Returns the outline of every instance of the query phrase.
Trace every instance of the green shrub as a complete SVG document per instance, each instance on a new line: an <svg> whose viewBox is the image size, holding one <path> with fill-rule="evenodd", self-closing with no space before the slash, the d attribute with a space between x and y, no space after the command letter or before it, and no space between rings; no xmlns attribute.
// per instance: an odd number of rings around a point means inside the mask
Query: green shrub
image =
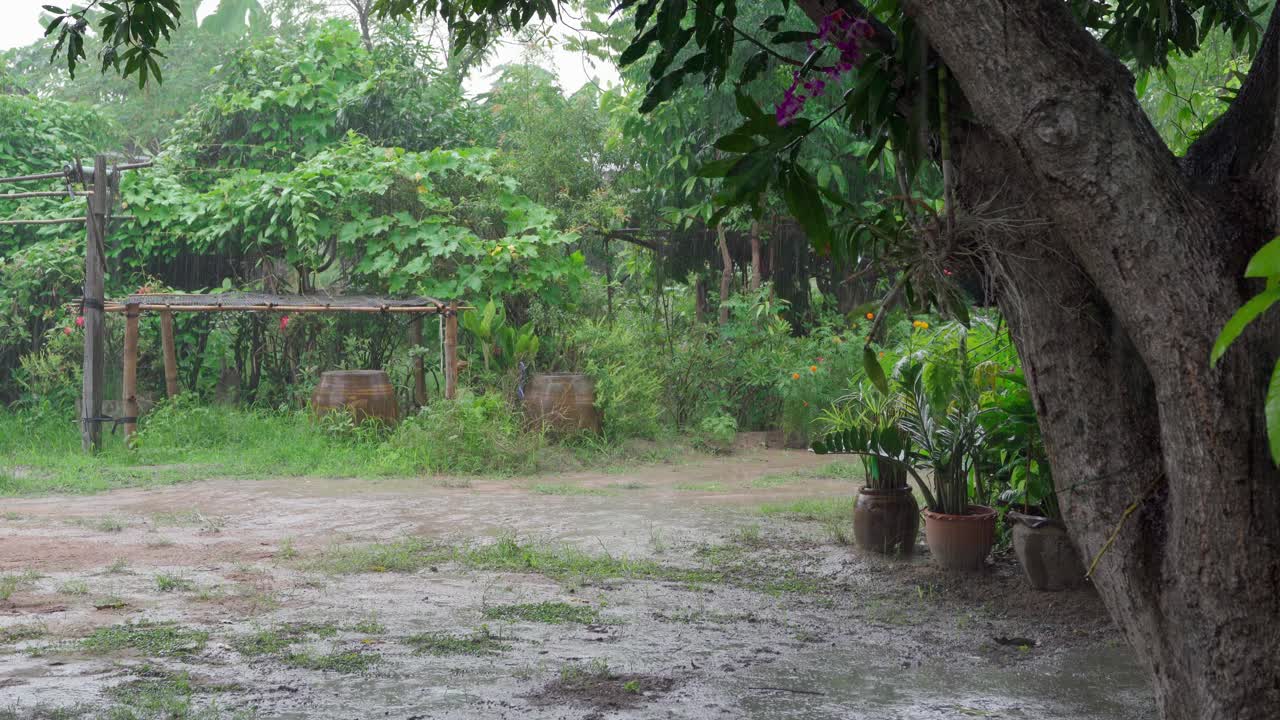
<svg viewBox="0 0 1280 720"><path fill-rule="evenodd" d="M417 471L460 474L514 474L532 472L536 467L536 456L544 441L538 433L523 432L521 418L504 399L496 395L475 395L462 393L456 401L438 400L428 405L418 414L405 419L388 440L388 445L397 460L406 462Z"/></svg>

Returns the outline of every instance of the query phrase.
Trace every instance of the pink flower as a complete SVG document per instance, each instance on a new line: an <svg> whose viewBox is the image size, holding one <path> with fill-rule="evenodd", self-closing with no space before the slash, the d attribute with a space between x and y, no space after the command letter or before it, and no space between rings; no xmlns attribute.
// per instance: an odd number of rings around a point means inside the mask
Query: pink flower
<svg viewBox="0 0 1280 720"><path fill-rule="evenodd" d="M819 25L817 39L809 41L808 48L811 52L817 51L821 43L831 44L839 51L839 58L835 65L821 70L828 80L816 77L803 82L798 72L793 74L793 82L785 93L782 101L776 105L775 115L778 126L787 126L799 115L808 99L824 94L827 82L839 81L841 75L850 71L865 59L861 44L862 40L871 37L874 33L872 26L865 20L852 18L843 9L838 9L823 18ZM796 93L801 86L808 94Z"/></svg>
<svg viewBox="0 0 1280 720"><path fill-rule="evenodd" d="M64 326L64 334L69 336L73 332L71 327L70 326L66 326L65 328Z"/></svg>
<svg viewBox="0 0 1280 720"><path fill-rule="evenodd" d="M279 328L281 331L285 331L289 324L291 318L287 315L283 315L280 320Z"/></svg>
<svg viewBox="0 0 1280 720"><path fill-rule="evenodd" d="M83 316L77 316L75 319L75 323L77 327L83 328L85 324L85 320Z"/></svg>

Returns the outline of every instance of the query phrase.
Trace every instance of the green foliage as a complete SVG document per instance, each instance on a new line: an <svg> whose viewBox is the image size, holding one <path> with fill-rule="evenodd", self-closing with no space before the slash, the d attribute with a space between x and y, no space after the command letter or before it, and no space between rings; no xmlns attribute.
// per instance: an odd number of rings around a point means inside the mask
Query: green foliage
<svg viewBox="0 0 1280 720"><path fill-rule="evenodd" d="M1266 289L1245 303L1225 324L1214 344L1210 356L1210 366L1215 366L1248 325L1280 299L1280 238L1275 238L1257 251L1246 268L1245 278L1266 279ZM1280 466L1280 361L1278 361L1271 375L1266 394L1264 407L1269 445L1273 461Z"/></svg>
<svg viewBox="0 0 1280 720"><path fill-rule="evenodd" d="M514 474L532 472L536 467L538 450L542 445L542 438L538 434L522 432L520 419L504 399L495 395L473 395L467 394L454 401L439 400L429 405L419 414L406 419L388 442L389 460L407 464L415 470L443 474Z"/></svg>

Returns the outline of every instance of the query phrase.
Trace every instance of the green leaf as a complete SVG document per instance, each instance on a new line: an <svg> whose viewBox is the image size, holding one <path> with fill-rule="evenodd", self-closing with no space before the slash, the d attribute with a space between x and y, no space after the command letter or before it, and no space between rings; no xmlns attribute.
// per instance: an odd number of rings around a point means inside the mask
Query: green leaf
<svg viewBox="0 0 1280 720"><path fill-rule="evenodd" d="M863 352L863 365L868 377L875 386L882 392L887 394L889 391L887 380L883 369L878 360L875 352L870 345L865 345Z"/></svg>
<svg viewBox="0 0 1280 720"><path fill-rule="evenodd" d="M1280 299L1280 287L1273 287L1256 296L1243 305L1228 321L1224 326L1213 346L1210 359L1211 366L1215 366L1218 361L1230 346L1239 336L1247 326L1263 312Z"/></svg>
<svg viewBox="0 0 1280 720"><path fill-rule="evenodd" d="M806 31L785 31L775 35L771 40L771 44L781 44L801 42L806 42L810 40L816 40L818 37L817 33Z"/></svg>
<svg viewBox="0 0 1280 720"><path fill-rule="evenodd" d="M1280 275L1280 236L1269 242L1256 252L1249 262L1245 272L1245 277L1256 278L1265 278Z"/></svg>
<svg viewBox="0 0 1280 720"><path fill-rule="evenodd" d="M1266 397L1265 408L1266 426L1270 450L1274 464L1280 465L1280 362L1277 362L1271 377Z"/></svg>
<svg viewBox="0 0 1280 720"><path fill-rule="evenodd" d="M739 153L748 153L757 148L755 141L749 136L738 134L731 134L719 138L714 145L715 148L726 152Z"/></svg>

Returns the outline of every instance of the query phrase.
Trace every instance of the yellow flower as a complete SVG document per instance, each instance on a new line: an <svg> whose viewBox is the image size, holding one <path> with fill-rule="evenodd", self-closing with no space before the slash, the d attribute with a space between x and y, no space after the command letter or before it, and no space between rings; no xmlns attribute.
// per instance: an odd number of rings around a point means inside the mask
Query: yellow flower
<svg viewBox="0 0 1280 720"><path fill-rule="evenodd" d="M424 185L419 185L417 188L417 192L420 194L424 194L428 191Z"/></svg>
<svg viewBox="0 0 1280 720"><path fill-rule="evenodd" d="M924 321L920 321L920 323L919 327L922 329L926 329L930 328L928 323Z"/></svg>

